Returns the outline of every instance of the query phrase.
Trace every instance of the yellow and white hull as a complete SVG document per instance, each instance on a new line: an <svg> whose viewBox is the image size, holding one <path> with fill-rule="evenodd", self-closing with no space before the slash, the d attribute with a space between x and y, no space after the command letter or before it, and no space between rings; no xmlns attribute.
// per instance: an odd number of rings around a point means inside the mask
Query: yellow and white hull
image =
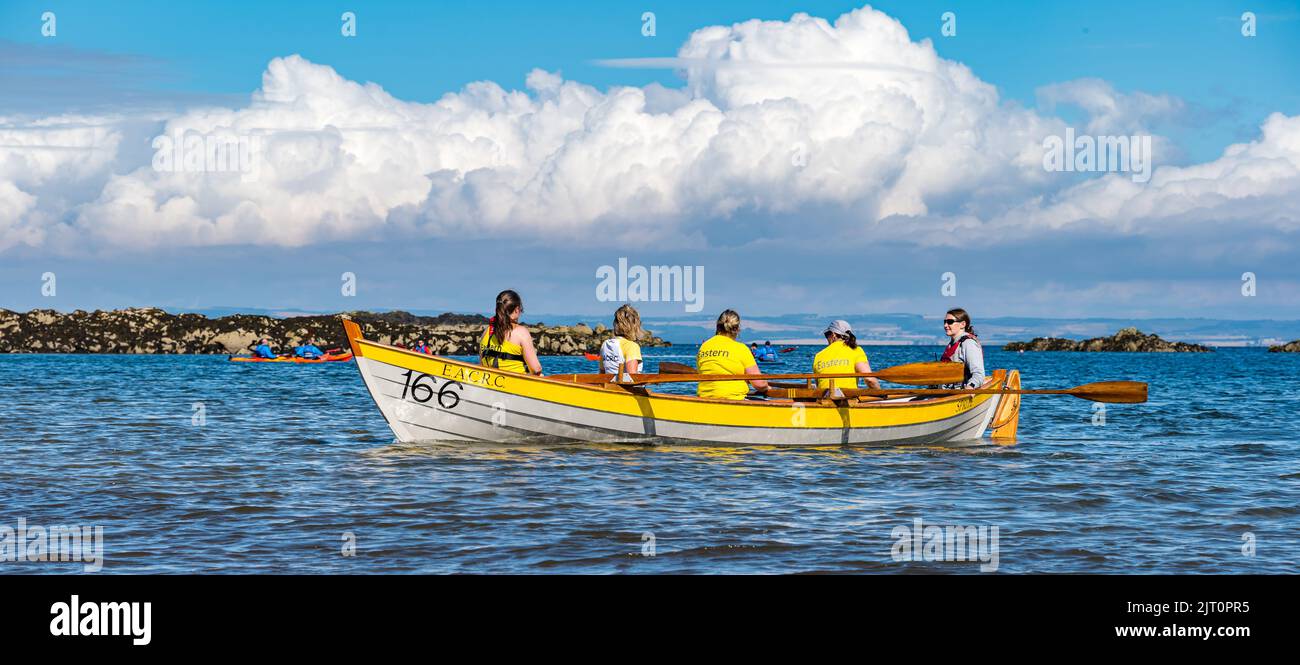
<svg viewBox="0 0 1300 665"><path fill-rule="evenodd" d="M859 445L878 446L972 442L982 436L997 410L1001 395L962 395L927 400L825 404L782 401L735 401L662 394L623 386L581 384L560 379L516 374L436 356L429 356L365 340L354 322L345 321L356 363L366 386L397 438L402 442L437 440L507 442L581 441L655 444L816 446L821 445ZM997 373L985 387L1002 387L1006 373Z"/></svg>

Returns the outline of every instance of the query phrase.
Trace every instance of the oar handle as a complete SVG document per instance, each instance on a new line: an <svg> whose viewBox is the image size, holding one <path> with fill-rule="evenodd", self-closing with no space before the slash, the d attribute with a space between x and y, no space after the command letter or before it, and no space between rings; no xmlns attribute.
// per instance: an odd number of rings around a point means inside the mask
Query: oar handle
<svg viewBox="0 0 1300 665"><path fill-rule="evenodd" d="M940 396L988 394L995 395L1067 395L1096 402L1119 403L1142 403L1147 401L1148 387L1146 383L1129 381L1112 381L1086 384L1067 389L1008 389L1004 388L954 389L840 389L844 398L864 396ZM768 397L801 398L819 399L827 396L826 390L818 389L776 389L768 391Z"/></svg>

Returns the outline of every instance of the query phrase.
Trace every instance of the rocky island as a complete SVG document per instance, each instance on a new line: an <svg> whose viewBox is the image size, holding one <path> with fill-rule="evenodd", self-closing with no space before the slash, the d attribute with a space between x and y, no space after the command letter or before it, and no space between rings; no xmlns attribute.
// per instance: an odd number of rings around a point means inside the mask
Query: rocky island
<svg viewBox="0 0 1300 665"><path fill-rule="evenodd" d="M171 314L157 308L133 308L121 310L65 313L39 309L23 313L0 309L0 353L214 354L242 354L256 341L267 336L281 353L307 340L318 340L324 349L343 348L347 346L338 314L281 318L259 315L234 315L211 319L199 314ZM401 311L381 313L347 312L361 327L366 338L386 344L409 346L424 338L437 355L473 355L478 353L478 341L488 320L480 315L443 314L436 317L418 316ZM610 333L603 325L548 326L524 323L532 333L540 355L573 355L596 351ZM641 346L656 347L671 345L648 332Z"/></svg>
<svg viewBox="0 0 1300 665"><path fill-rule="evenodd" d="M1014 342L1006 344L1003 349L1009 351L1070 351L1093 352L1212 352L1210 348L1200 345L1181 342L1171 342L1164 340L1153 334L1149 335L1140 332L1137 328L1129 327L1120 330L1112 336L1095 338L1079 341L1061 338L1035 338L1028 342Z"/></svg>
<svg viewBox="0 0 1300 665"><path fill-rule="evenodd" d="M1268 350L1271 352L1281 352L1300 353L1300 340L1295 340L1282 345L1270 346Z"/></svg>

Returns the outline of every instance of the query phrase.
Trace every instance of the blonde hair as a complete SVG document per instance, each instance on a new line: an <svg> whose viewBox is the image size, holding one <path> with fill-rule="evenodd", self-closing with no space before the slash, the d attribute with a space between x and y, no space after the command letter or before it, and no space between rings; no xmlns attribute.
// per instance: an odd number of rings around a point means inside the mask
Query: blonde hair
<svg viewBox="0 0 1300 665"><path fill-rule="evenodd" d="M613 325L615 335L623 337L631 341L636 341L642 336L641 320L638 311L629 304L624 304L616 310Z"/></svg>
<svg viewBox="0 0 1300 665"><path fill-rule="evenodd" d="M740 329L740 317L738 313L730 309L722 311L717 320L716 327L716 333L729 336L734 338L738 333Z"/></svg>

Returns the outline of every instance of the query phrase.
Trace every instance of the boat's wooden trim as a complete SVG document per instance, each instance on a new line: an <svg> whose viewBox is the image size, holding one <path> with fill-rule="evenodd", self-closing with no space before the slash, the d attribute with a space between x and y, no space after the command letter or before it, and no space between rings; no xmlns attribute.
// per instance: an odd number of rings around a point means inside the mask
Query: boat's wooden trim
<svg viewBox="0 0 1300 665"><path fill-rule="evenodd" d="M362 339L362 333L358 324L353 321L348 315L342 315L341 317L347 339L352 350L353 358L364 357L360 346L357 342Z"/></svg>
<svg viewBox="0 0 1300 665"><path fill-rule="evenodd" d="M1022 395L1016 394L1008 394L1003 396L994 413L989 426L990 437L997 442L1005 445L1014 444L1016 440ZM1020 390L1021 384L1019 370L996 370L993 374L995 379L1004 379L1006 388L1012 390Z"/></svg>

